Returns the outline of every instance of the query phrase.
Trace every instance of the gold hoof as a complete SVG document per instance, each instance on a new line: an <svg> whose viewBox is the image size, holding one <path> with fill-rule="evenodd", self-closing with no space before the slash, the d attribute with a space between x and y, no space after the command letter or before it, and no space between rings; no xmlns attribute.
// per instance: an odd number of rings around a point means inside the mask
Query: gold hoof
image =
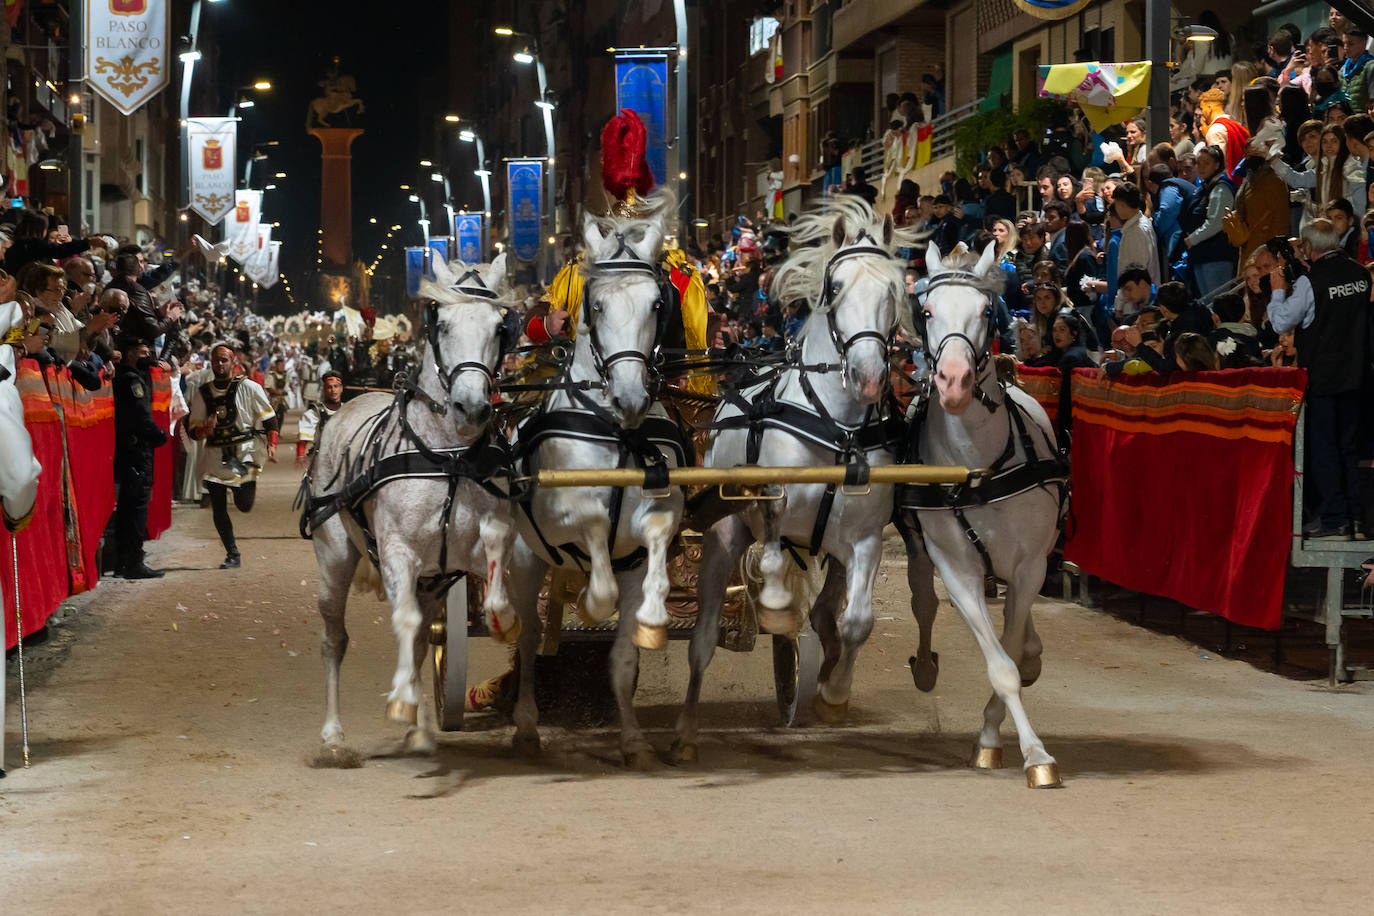
<svg viewBox="0 0 1374 916"><path fill-rule="evenodd" d="M1025 772L1028 788L1055 788L1062 787L1063 783L1057 763L1034 765L1026 768Z"/></svg>
<svg viewBox="0 0 1374 916"><path fill-rule="evenodd" d="M840 725L847 719L848 700L841 704L832 704L824 700L818 692L812 699L812 712L820 722L829 725Z"/></svg>
<svg viewBox="0 0 1374 916"><path fill-rule="evenodd" d="M1003 748L999 747L989 747L976 746L970 760L970 766L976 769L999 769L1004 768Z"/></svg>
<svg viewBox="0 0 1374 916"><path fill-rule="evenodd" d="M654 650L661 650L666 648L668 641L666 626L658 626L639 624L632 638L632 642L641 649Z"/></svg>
<svg viewBox="0 0 1374 916"><path fill-rule="evenodd" d="M397 700L386 703L386 716L388 720L414 725L418 723L418 705Z"/></svg>
<svg viewBox="0 0 1374 916"><path fill-rule="evenodd" d="M650 749L643 749L623 752L623 761L626 769L638 772L646 772L656 768L658 764L658 759L655 753Z"/></svg>
<svg viewBox="0 0 1374 916"><path fill-rule="evenodd" d="M408 753L425 755L434 753L435 749L434 739L422 729L417 728L412 730L406 735L405 746Z"/></svg>
<svg viewBox="0 0 1374 916"><path fill-rule="evenodd" d="M795 637L800 629L800 621L798 615L791 610L775 610L761 607L758 612L759 627L761 632Z"/></svg>
<svg viewBox="0 0 1374 916"><path fill-rule="evenodd" d="M669 753L671 761L675 764L694 764L698 762L699 754L697 745L693 744L683 744L675 742L670 749Z"/></svg>
<svg viewBox="0 0 1374 916"><path fill-rule="evenodd" d="M521 618L516 617L513 624L509 629L501 630L494 615L488 628L491 638L499 644L508 645L514 644L519 638L523 626Z"/></svg>

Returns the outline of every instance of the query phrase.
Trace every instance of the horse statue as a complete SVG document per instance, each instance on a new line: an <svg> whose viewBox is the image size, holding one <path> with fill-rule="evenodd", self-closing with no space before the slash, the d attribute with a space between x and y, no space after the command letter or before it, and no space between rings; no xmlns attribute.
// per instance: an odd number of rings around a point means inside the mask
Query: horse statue
<svg viewBox="0 0 1374 916"><path fill-rule="evenodd" d="M931 651L931 630L938 606L932 575L937 568L952 601L970 627L984 655L994 693L984 710L984 724L970 762L977 768L1002 767L1001 723L1009 710L1017 730L1027 781L1032 788L1062 785L1057 764L1034 731L1021 703L1021 688L1033 684L1040 674L1042 645L1031 620L1031 606L1043 583L1047 556L1055 544L1067 496L1068 470L1046 412L1031 395L998 379L990 353L994 327L993 299L1002 289L1002 274L996 262L995 245L989 245L975 262L971 253L943 264L934 244L927 247L929 286L917 319L933 393L918 394L910 461L984 469L977 486L907 485L897 489L897 518L909 545L908 577L921 643L911 666L918 689L933 689L938 671L936 654ZM984 581L990 574L1006 581L1003 635L998 641L985 600Z"/></svg>
<svg viewBox="0 0 1374 916"><path fill-rule="evenodd" d="M674 318L657 267L664 240L664 217L673 208L672 195L661 191L640 200L651 208L647 215L583 219L584 285L572 355L537 412L518 427L516 453L520 468L530 476L540 469L642 466L662 482L656 487L538 488L515 512L520 535L512 554L512 600L521 618L519 691L514 713L516 751L530 755L539 753L538 716L533 687L536 651L540 637L536 601L548 566L582 569L589 577L578 606L592 621L604 621L621 608L610 664L612 684L620 714L622 755L626 766L642 770L657 760L637 723L632 706L640 648L663 648L666 644L669 543L676 534L684 507L681 490L667 487L666 468L686 463L692 452L677 425L655 400L654 356Z"/></svg>
<svg viewBox="0 0 1374 916"><path fill-rule="evenodd" d="M409 750L431 752L435 737L426 716L420 714L420 673L428 647L428 625L458 574L480 575L488 585L483 609L490 633L507 642L520 630L505 589L506 561L513 536L506 494L491 481L510 464L504 438L490 430L495 375L502 356L514 344L505 313L514 305L503 254L490 265L458 266L456 277L442 262L433 264L437 279L422 281L421 294L435 302L426 309L427 346L415 377L404 380L396 394L368 393L349 401L325 423L318 438L319 450L302 486L308 496L301 532L310 531L320 572L319 611L324 623L321 644L326 680L326 716L321 735L326 745L338 747L344 739L339 717L338 676L348 642L344 619L349 586L382 588L393 609L391 626L398 641L398 661L387 705L388 717L411 726L406 739Z"/></svg>
<svg viewBox="0 0 1374 916"><path fill-rule="evenodd" d="M800 217L791 233L796 244L775 275L773 290L778 301L807 300L812 310L793 355L780 371L726 395L717 411L707 465L823 466L850 465L860 478L843 487L822 484L788 485L779 498L753 501L740 516L728 516L709 527L704 540L698 588L699 612L689 651L691 670L688 692L670 754L675 763L697 758L697 707L704 673L715 651L721 606L730 574L753 542L762 542L759 624L762 630L795 637L802 628L802 602L798 602L796 566L811 569L828 557L827 581L813 607L812 625L829 649L812 709L821 720L835 724L846 714L856 655L873 626L871 595L882 554L882 533L892 514L893 486L866 482L865 468L892 463L902 439L903 420L889 389L889 349L899 328L913 332L892 220L882 219L860 198L843 195ZM837 620L838 600L847 597L847 603Z"/></svg>
<svg viewBox="0 0 1374 916"><path fill-rule="evenodd" d="M328 122L331 116L353 109L360 115L366 113L363 101L355 96L356 82L354 76L337 74L337 60L333 72L324 80L317 82L323 91L323 95L312 100L308 108L306 128L327 128L333 126Z"/></svg>
<svg viewBox="0 0 1374 916"><path fill-rule="evenodd" d="M23 421L23 403L15 384L17 365L12 347L0 345L0 508L5 528L12 533L21 530L30 520L36 503L37 489L41 466L34 455L32 441ZM0 329L7 329L20 323L24 319L18 302L0 304Z"/></svg>

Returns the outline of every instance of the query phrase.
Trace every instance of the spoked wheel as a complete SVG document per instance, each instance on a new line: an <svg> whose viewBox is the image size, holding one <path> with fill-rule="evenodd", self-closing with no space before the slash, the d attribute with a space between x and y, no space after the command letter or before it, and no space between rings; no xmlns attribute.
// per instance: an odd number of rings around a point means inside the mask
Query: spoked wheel
<svg viewBox="0 0 1374 916"><path fill-rule="evenodd" d="M805 628L796 639L774 633L772 640L774 676L777 702L782 724L788 727L800 727L808 724L812 700L816 693L821 659L820 643L817 635L809 628Z"/></svg>
<svg viewBox="0 0 1374 916"><path fill-rule="evenodd" d="M431 627L430 639L434 646L433 661L434 665L433 682L437 724L442 731L458 731L463 729L467 686L468 592L466 580L461 580L453 584L448 591L444 608L439 611Z"/></svg>

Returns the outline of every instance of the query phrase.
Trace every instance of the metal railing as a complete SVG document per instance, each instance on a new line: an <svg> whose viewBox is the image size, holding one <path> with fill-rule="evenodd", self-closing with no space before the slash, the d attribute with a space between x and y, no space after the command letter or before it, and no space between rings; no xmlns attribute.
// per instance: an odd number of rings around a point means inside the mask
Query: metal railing
<svg viewBox="0 0 1374 916"><path fill-rule="evenodd" d="M955 130L960 123L977 113L978 106L983 100L979 99L949 111L932 121L933 129L931 156L932 162L955 155ZM863 145L860 163L866 168L870 181L882 175L884 163L884 153L881 138L876 138Z"/></svg>

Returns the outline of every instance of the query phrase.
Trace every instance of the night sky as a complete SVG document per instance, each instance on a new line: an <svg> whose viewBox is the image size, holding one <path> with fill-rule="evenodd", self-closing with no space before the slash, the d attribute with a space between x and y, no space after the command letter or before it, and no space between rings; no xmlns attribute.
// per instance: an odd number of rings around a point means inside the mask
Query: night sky
<svg viewBox="0 0 1374 916"><path fill-rule="evenodd" d="M305 277L315 269L316 230L319 224L319 143L305 132L307 108L335 55L341 59L340 72L354 75L367 112L351 122L367 132L353 143L354 256L370 264L390 224L405 223L404 244L419 244L416 207L398 185L416 182L421 158L433 158L434 122L446 107L448 4L439 0L406 0L400 3L288 2L281 0L231 0L203 7L201 46L218 48L207 73L196 73L197 98L204 78L219 98L214 111L227 112L234 88L269 78L275 87L269 94L254 94L257 106L241 113L239 175L249 144L277 139L280 145L267 151L272 158L254 165L253 186L261 188L267 175L285 171L287 178L265 199L265 220L282 222L272 236L283 241L282 264L300 303L309 287ZM349 126L337 116L331 124Z"/></svg>

